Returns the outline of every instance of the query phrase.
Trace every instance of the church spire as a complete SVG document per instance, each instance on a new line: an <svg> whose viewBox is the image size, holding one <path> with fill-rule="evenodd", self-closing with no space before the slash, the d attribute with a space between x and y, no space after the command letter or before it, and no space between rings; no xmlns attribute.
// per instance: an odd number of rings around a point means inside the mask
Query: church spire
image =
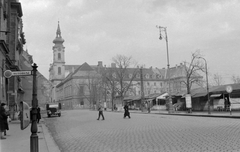
<svg viewBox="0 0 240 152"><path fill-rule="evenodd" d="M63 43L64 41L64 39L62 39L61 34L60 25L58 20L58 25L56 33L56 37L53 41L53 43L56 43L54 44L59 43Z"/></svg>
<svg viewBox="0 0 240 152"><path fill-rule="evenodd" d="M59 22L58 20L58 26L56 34L56 37L60 37L61 39L61 32Z"/></svg>

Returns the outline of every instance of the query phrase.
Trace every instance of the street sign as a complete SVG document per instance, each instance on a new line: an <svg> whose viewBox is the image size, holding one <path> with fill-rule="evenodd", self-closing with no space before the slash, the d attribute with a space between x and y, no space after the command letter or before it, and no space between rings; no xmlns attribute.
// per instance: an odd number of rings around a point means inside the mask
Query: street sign
<svg viewBox="0 0 240 152"><path fill-rule="evenodd" d="M233 89L232 90L232 85L231 87L230 85L226 87L226 91L229 93L231 93Z"/></svg>
<svg viewBox="0 0 240 152"><path fill-rule="evenodd" d="M4 72L4 76L7 78L9 78L13 75L12 74L11 70L7 70Z"/></svg>
<svg viewBox="0 0 240 152"><path fill-rule="evenodd" d="M23 76L32 75L32 71L12 71L12 75L15 76Z"/></svg>
<svg viewBox="0 0 240 152"><path fill-rule="evenodd" d="M4 76L7 78L9 78L13 76L25 76L32 75L32 71L15 71L7 70L4 72Z"/></svg>

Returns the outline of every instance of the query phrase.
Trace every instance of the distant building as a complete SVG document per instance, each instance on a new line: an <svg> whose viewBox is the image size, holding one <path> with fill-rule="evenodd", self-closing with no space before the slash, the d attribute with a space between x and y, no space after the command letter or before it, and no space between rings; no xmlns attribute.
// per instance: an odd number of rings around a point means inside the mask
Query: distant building
<svg viewBox="0 0 240 152"><path fill-rule="evenodd" d="M88 108L96 104L99 100L106 101L108 106L111 106L112 98L120 95L110 87L106 79L116 79L118 74L114 70L118 69L114 63L109 67L103 66L102 61L98 61L98 65L90 65L86 62L81 65L65 65L65 48L63 45L64 39L62 38L59 23L58 25L56 35L56 37L53 41L54 44L53 49L53 62L50 66L49 71L49 80L54 84L52 93L52 98L53 102L61 102L64 108L68 109L79 108ZM172 93L176 94L180 94L185 91L186 93L186 85L182 81L186 79L185 68L186 68L185 64L181 64L178 66L172 67L168 70L164 68L163 69L153 68L142 68L142 72L143 88L144 95L148 95L156 93L163 93L169 91L169 87L168 83L170 80L170 89ZM134 96L141 95L141 77L140 68L138 67L136 68L127 68L127 72L124 73L123 81L124 85L129 84L128 90L123 96ZM117 84L116 89L119 89L119 84ZM193 83L193 88L196 87ZM198 77L201 79L203 77Z"/></svg>

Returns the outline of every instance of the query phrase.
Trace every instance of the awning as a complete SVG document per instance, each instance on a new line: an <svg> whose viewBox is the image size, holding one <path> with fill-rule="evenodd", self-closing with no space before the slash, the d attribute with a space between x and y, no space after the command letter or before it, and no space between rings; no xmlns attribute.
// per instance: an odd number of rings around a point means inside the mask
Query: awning
<svg viewBox="0 0 240 152"><path fill-rule="evenodd" d="M212 94L210 97L216 98L214 97L219 97L223 94Z"/></svg>
<svg viewBox="0 0 240 152"><path fill-rule="evenodd" d="M166 93L162 94L162 95L157 97L156 99L166 99L166 98L168 95L168 93Z"/></svg>

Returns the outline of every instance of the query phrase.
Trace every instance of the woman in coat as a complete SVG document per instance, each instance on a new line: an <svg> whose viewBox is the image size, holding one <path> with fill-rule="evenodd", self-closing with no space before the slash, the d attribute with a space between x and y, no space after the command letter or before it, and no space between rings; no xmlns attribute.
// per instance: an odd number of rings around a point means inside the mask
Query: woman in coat
<svg viewBox="0 0 240 152"><path fill-rule="evenodd" d="M8 116L5 109L6 104L5 103L1 103L0 110L0 139L5 139L7 138L3 137L3 132L6 132L4 131L9 130L7 118L8 118Z"/></svg>

